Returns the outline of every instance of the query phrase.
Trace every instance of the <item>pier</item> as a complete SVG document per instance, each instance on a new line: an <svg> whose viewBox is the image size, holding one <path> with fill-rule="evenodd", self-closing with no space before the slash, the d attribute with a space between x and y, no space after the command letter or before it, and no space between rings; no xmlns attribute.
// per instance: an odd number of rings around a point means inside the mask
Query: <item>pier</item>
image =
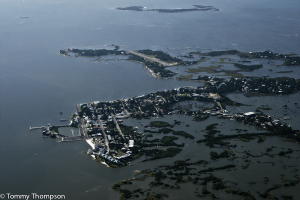
<svg viewBox="0 0 300 200"><path fill-rule="evenodd" d="M34 127L30 126L29 128L30 132L32 130L38 129L42 129L44 127Z"/></svg>
<svg viewBox="0 0 300 200"><path fill-rule="evenodd" d="M42 129L43 127L44 126L40 127L34 127L30 126L29 128L30 132L32 130L38 129ZM57 128L62 127L70 127L70 125L52 125L52 127L59 127ZM44 128L46 128L45 125Z"/></svg>
<svg viewBox="0 0 300 200"><path fill-rule="evenodd" d="M65 137L61 138L61 140L57 142L71 142L83 140L87 139L87 137L83 136L73 136L71 137Z"/></svg>

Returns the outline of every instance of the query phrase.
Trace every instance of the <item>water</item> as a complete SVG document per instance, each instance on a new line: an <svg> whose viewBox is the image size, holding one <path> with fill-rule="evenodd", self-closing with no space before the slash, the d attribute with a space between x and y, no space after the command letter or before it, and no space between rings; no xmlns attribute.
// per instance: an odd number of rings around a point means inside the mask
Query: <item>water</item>
<svg viewBox="0 0 300 200"><path fill-rule="evenodd" d="M0 193L27 194L34 192L41 194L64 194L70 199L96 199L100 197L107 199L115 199L120 195L109 188L114 183L131 176L134 170L148 168L150 163L136 165L120 169L109 169L95 162L83 153L90 147L84 141L73 143L58 143L54 140L42 137L40 130L28 131L29 126L39 126L49 124L65 124L58 119L69 117L75 110L75 104L84 102L113 100L141 95L147 93L184 86L198 86L200 83L170 80L159 80L149 77L148 73L140 64L131 62L110 61L92 62L87 59L65 57L58 54L59 49L70 48L105 48L107 44L116 44L127 50L151 49L168 51L173 55L195 51L234 49L242 51L257 51L270 50L282 53L299 52L299 2L295 0L284 3L280 1L262 1L241 2L236 0L230 1L202 1L202 5L210 5L220 9L220 12L159 13L155 12L123 12L115 9L116 7L140 5L150 8L189 8L198 2L193 0L185 1L126 1L82 1L58 0L52 1L2 0L0 10L0 89L1 93L0 104L0 119L1 132ZM184 151L184 156L189 157L191 151ZM163 163L158 161L149 166ZM201 146L194 147L201 150ZM25 16L30 18L19 18Z"/></svg>

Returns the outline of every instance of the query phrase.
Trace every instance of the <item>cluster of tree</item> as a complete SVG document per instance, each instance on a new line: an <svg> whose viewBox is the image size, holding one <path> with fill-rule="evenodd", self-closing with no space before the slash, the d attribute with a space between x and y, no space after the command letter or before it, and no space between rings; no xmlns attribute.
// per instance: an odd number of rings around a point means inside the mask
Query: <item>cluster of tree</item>
<svg viewBox="0 0 300 200"><path fill-rule="evenodd" d="M250 58L248 59L254 58L259 59L263 58L272 59L280 59L285 61L284 64L287 65L292 65L292 66L296 65L300 65L300 57L295 55L281 54L272 52L272 51L256 52L251 52L247 53L245 52L241 52L237 50L228 50L226 51L216 51L205 53L199 53L199 55L206 56L213 56L232 55L236 55L242 58Z"/></svg>
<svg viewBox="0 0 300 200"><path fill-rule="evenodd" d="M230 194L240 195L244 197L244 199L255 199L255 197L251 195L251 194L250 192L246 192L239 190L225 190L227 194L228 194L232 193Z"/></svg>
<svg viewBox="0 0 300 200"><path fill-rule="evenodd" d="M236 63L233 65L236 66L236 67L250 71L252 71L263 67L263 65L262 64L254 65L247 65Z"/></svg>
<svg viewBox="0 0 300 200"><path fill-rule="evenodd" d="M198 172L200 174L210 172L214 172L216 170L223 170L237 167L234 165L224 165L226 166L218 167L214 167L216 168L211 167L207 169L201 170Z"/></svg>
<svg viewBox="0 0 300 200"><path fill-rule="evenodd" d="M200 143L205 142L207 146L211 147L211 148L215 146L213 145L229 146L229 143L226 143L222 141L225 140L236 138L240 138L253 139L262 135L269 136L274 136L276 135L284 137L289 138L295 139L296 141L300 142L300 136L298 133L297 135L297 130L294 130L286 125L277 124L279 125L270 126L269 128L269 132L261 133L250 133L240 134L226 135L220 134L216 137L215 137L211 135L204 135L205 139L198 140L197 143ZM235 146L231 146L229 147L233 147Z"/></svg>
<svg viewBox="0 0 300 200"><path fill-rule="evenodd" d="M281 156L283 156L290 153L293 153L293 150L289 148L288 151L280 151L278 155Z"/></svg>
<svg viewBox="0 0 300 200"><path fill-rule="evenodd" d="M130 55L128 59L129 60L131 60L141 62L146 66L152 70L155 74L159 74L160 77L168 78L173 76L177 73L175 73L167 69L162 65L158 63L151 61L149 61L139 56L135 55Z"/></svg>
<svg viewBox="0 0 300 200"><path fill-rule="evenodd" d="M160 146L171 146L182 147L184 146L183 142L182 144L178 144L173 141L178 139L178 137L172 136L165 136L161 139L157 139L149 140L147 138L143 140L143 141L139 146L143 148L147 147ZM148 144L149 143L151 144Z"/></svg>
<svg viewBox="0 0 300 200"><path fill-rule="evenodd" d="M233 78L229 79L213 78L209 78L206 76L198 76L198 80L202 80L206 81L205 88L204 92L209 92L221 94L238 91L254 91L262 93L289 94L297 90L300 90L300 80L292 78L286 77L282 77L270 78L262 77L240 78L237 79ZM209 82L210 80L214 81L214 85Z"/></svg>
<svg viewBox="0 0 300 200"><path fill-rule="evenodd" d="M172 125L168 123L169 122L159 121L151 121L149 125L151 127L169 127Z"/></svg>
<svg viewBox="0 0 300 200"><path fill-rule="evenodd" d="M60 50L60 53L65 54L68 52L76 53L76 56L92 57L96 57L108 55L123 55L126 53L123 51L114 50L100 49L94 49L96 50L90 49L83 50L79 49L68 49L67 52L63 50Z"/></svg>
<svg viewBox="0 0 300 200"><path fill-rule="evenodd" d="M279 188L283 186L280 184L276 184L278 185L273 185L272 187L268 189L263 193L259 194L260 197L264 198L271 197L272 196L269 192L273 190L279 189ZM272 200L273 199L275 199L273 195Z"/></svg>
<svg viewBox="0 0 300 200"><path fill-rule="evenodd" d="M119 126L123 134L126 135L134 134L134 131L132 126L128 126L121 124L119 124Z"/></svg>
<svg viewBox="0 0 300 200"><path fill-rule="evenodd" d="M156 58L163 61L172 63L173 62L181 62L182 60L175 57L173 57L166 53L162 51L154 51L147 49L145 50L139 50L138 52L143 54L155 56L155 58Z"/></svg>
<svg viewBox="0 0 300 200"><path fill-rule="evenodd" d="M298 56L288 56L290 57L286 57L286 59L284 63L286 65L295 66L296 65L300 65L300 57Z"/></svg>
<svg viewBox="0 0 300 200"><path fill-rule="evenodd" d="M235 55L240 52L237 50L228 50L226 51L214 51L206 53L203 53L200 55L205 56L214 56L229 55Z"/></svg>
<svg viewBox="0 0 300 200"><path fill-rule="evenodd" d="M214 160L218 159L219 158L229 157L230 155L227 150L224 150L222 153L218 154L218 153L213 151L211 152L210 153L211 159Z"/></svg>
<svg viewBox="0 0 300 200"><path fill-rule="evenodd" d="M199 114L201 115L195 115L193 119L195 121L199 121L197 122L204 121L209 118L209 115L203 115Z"/></svg>
<svg viewBox="0 0 300 200"><path fill-rule="evenodd" d="M178 148L169 148L165 151L160 149L155 149L147 150L143 149L141 150L143 154L144 153L147 156L151 156L151 158L143 160L143 162L151 160L154 160L168 157L172 157L176 155L182 151L182 149Z"/></svg>
<svg viewBox="0 0 300 200"><path fill-rule="evenodd" d="M116 9L121 10L137 11L143 11L143 8L145 7L141 6L131 6L127 7L119 7Z"/></svg>
<svg viewBox="0 0 300 200"><path fill-rule="evenodd" d="M200 160L195 162L191 162L191 163L186 161L180 160L176 160L173 165L167 165L165 166L165 170L170 170L179 171L185 169L189 166L194 165L198 165L207 164L208 162L204 160ZM167 175L173 175L173 172L172 171L168 171Z"/></svg>
<svg viewBox="0 0 300 200"><path fill-rule="evenodd" d="M293 129L287 125L285 124L281 125L283 124L278 123L277 125L269 126L267 126L267 130L271 133L269 134L279 135L286 138L290 138L296 140L298 142L300 142L300 136L299 131Z"/></svg>
<svg viewBox="0 0 300 200"><path fill-rule="evenodd" d="M175 131L171 134L175 135L179 135L184 137L185 138L194 139L194 136L185 132L186 131Z"/></svg>

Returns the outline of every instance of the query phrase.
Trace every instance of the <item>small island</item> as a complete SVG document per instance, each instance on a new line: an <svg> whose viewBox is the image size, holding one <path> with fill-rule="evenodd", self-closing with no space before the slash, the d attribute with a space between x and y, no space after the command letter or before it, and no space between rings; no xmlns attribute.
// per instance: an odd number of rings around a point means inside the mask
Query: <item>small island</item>
<svg viewBox="0 0 300 200"><path fill-rule="evenodd" d="M104 56L111 55L124 57L124 60L139 62L147 69L154 78L174 78L178 80L198 80L191 75L175 77L178 73L173 71L171 67L178 66L193 67L186 70L187 73L193 74L201 72L214 73L212 74L226 73L222 76L230 76L236 78L241 78L245 76L239 72L250 72L261 69L265 66L258 61L265 60L283 61L282 66L300 66L300 56L293 54L280 54L269 51L259 52L252 52L246 53L235 50L219 51L214 51L206 53L196 52L191 52L180 57L188 59L186 60L171 56L167 53L159 50L155 51L147 49L143 50L133 51L120 50L119 45L112 45L116 48L112 50L104 49L63 49L58 52L62 55L73 57L88 57L100 59ZM219 64L215 66L202 66L202 63L219 56L220 62L214 61ZM224 55L233 55L243 59L238 61L220 57ZM222 68L224 64L230 64L237 69L224 69ZM274 73L289 73L293 71L280 71ZM193 55L201 57L199 59L194 59ZM273 69L269 69L269 71L273 71ZM279 65L273 67L278 67Z"/></svg>
<svg viewBox="0 0 300 200"><path fill-rule="evenodd" d="M183 12L200 11L219 11L219 9L215 8L212 6L194 5L193 4L194 8L190 8L170 9L146 9L146 7L140 6L134 6L124 7L120 7L116 8L119 10L126 11L155 11L161 13L176 13Z"/></svg>

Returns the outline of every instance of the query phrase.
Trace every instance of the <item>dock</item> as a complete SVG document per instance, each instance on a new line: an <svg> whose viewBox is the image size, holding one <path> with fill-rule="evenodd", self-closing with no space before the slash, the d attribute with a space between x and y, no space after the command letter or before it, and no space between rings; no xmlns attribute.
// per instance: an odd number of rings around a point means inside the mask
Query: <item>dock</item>
<svg viewBox="0 0 300 200"><path fill-rule="evenodd" d="M73 136L71 137L65 137L61 138L61 140L57 142L71 142L83 140L86 140L87 138L83 136Z"/></svg>
<svg viewBox="0 0 300 200"><path fill-rule="evenodd" d="M38 129L42 129L43 127L44 126L40 127L34 127L30 126L29 128L30 132L32 130ZM64 127L70 127L70 125L51 125L54 127L59 127L57 128ZM44 127L45 129L45 126Z"/></svg>
<svg viewBox="0 0 300 200"><path fill-rule="evenodd" d="M30 126L29 128L30 132L32 130L38 129L42 129L44 127L34 127Z"/></svg>

